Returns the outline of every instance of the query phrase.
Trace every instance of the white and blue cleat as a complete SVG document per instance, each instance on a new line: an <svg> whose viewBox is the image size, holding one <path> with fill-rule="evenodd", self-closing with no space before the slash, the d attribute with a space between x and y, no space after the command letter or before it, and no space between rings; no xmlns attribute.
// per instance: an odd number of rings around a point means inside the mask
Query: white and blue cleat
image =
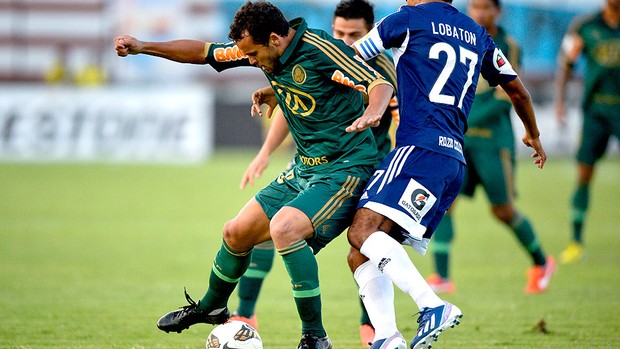
<svg viewBox="0 0 620 349"><path fill-rule="evenodd" d="M440 333L449 327L452 328L460 323L460 319L464 316L459 308L452 304L444 301L444 305L433 308L425 308L420 311L420 315L417 321L419 325L417 334L410 344L410 349L420 349L431 348L433 342L437 341Z"/></svg>
<svg viewBox="0 0 620 349"><path fill-rule="evenodd" d="M402 335L397 331L395 334L387 338L377 340L371 344L370 349L407 349L407 344L405 340Z"/></svg>

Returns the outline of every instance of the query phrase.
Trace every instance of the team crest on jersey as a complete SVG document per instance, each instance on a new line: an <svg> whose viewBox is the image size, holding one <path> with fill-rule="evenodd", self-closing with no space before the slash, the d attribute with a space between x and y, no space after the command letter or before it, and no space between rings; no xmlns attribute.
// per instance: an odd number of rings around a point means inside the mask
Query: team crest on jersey
<svg viewBox="0 0 620 349"><path fill-rule="evenodd" d="M300 65L298 64L293 67L292 72L292 78L295 83L299 85L303 84L306 80L307 77L305 69Z"/></svg>
<svg viewBox="0 0 620 349"><path fill-rule="evenodd" d="M277 96L280 103L284 103L288 110L294 114L304 117L312 114L316 107L316 100L309 94L294 88L272 81L272 86Z"/></svg>
<svg viewBox="0 0 620 349"><path fill-rule="evenodd" d="M506 61L502 55L497 55L496 60L496 64L499 68L503 67L506 63Z"/></svg>
<svg viewBox="0 0 620 349"><path fill-rule="evenodd" d="M436 201L436 197L425 187L413 179L411 179L407 187L399 200L399 205L408 211L414 220L419 223L425 215L433 206Z"/></svg>

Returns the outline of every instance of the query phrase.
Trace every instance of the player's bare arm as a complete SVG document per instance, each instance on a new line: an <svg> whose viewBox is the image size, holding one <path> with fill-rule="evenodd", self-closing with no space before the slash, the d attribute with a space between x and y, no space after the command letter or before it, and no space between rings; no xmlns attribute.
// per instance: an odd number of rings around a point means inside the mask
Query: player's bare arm
<svg viewBox="0 0 620 349"><path fill-rule="evenodd" d="M369 91L369 103L362 116L354 121L350 126L346 128L347 132L361 131L369 127L374 127L378 126L383 115L392 97L394 90L390 83L385 82L377 85Z"/></svg>
<svg viewBox="0 0 620 349"><path fill-rule="evenodd" d="M115 48L118 56L125 57L129 55L144 54L160 57L181 63L202 64L206 64L205 57L205 47L208 43L198 40L176 40L161 42L154 42L142 41L128 35L121 35L114 38Z"/></svg>
<svg viewBox="0 0 620 349"><path fill-rule="evenodd" d="M263 144L261 148L256 156L249 165L242 177L240 188L244 189L248 183L254 186L254 180L262 175L263 171L268 167L271 154L280 146L289 133L289 129L283 114L279 108L277 108L272 118L273 120Z"/></svg>
<svg viewBox="0 0 620 349"><path fill-rule="evenodd" d="M542 169L547 158L546 154L539 139L540 133L538 129L531 97L521 80L518 77L508 83L501 85L510 98L516 112L525 127L525 134L522 138L523 143L527 146L533 148L535 152L532 155L535 164Z"/></svg>
<svg viewBox="0 0 620 349"><path fill-rule="evenodd" d="M558 68L556 73L555 90L555 107L556 119L561 126L565 126L566 120L565 105L566 87L572 75L573 66L580 56L584 46L582 38L575 33L567 33L563 39L559 57L558 60Z"/></svg>

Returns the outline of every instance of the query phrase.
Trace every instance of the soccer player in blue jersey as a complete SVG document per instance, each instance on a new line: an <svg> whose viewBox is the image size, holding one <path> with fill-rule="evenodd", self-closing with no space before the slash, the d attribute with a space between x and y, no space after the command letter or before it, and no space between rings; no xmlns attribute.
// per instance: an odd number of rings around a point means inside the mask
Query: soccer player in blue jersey
<svg viewBox="0 0 620 349"><path fill-rule="evenodd" d="M425 254L433 231L459 192L464 175L465 161L462 150L463 136L467 128L467 116L473 101L479 74L493 86L500 85L507 93L525 128L523 143L533 149L534 164L542 169L547 158L541 143L530 95L506 58L487 32L470 18L453 7L450 0L410 0L399 11L384 18L363 38L353 45L362 58L369 59L388 49L392 49L397 75L400 122L396 135L396 147L383 161L367 185L358 205L358 209L348 233L349 242L368 259L357 268L355 274L361 293L366 281L387 277L404 292L409 294L420 310L418 332L409 345L412 349L429 348L440 332L459 323L462 313L458 307L442 300L436 295L412 262L401 244L409 245L421 254ZM385 292L384 296L371 298L361 294L377 334L371 348L388 348L387 344L395 340L398 344L402 337L395 326L393 299L387 286L383 288L363 291L370 295ZM365 129L370 124L366 117L360 117L346 129L353 132Z"/></svg>
<svg viewBox="0 0 620 349"><path fill-rule="evenodd" d="M543 293L547 290L556 267L554 257L545 253L530 219L515 206L516 187L514 179L514 134L510 119L512 106L501 88L493 88L481 80L476 89L476 97L468 117L468 129L464 139L464 153L467 163L466 172L460 193L461 197L473 197L478 187L482 187L489 201L492 215L510 229L519 244L527 253L532 263L527 273L529 279L524 289L527 294ZM502 6L500 0L468 0L467 13L491 35L495 43L509 59L517 72L519 67L521 52L520 47L498 22ZM452 222L454 203L434 232L432 251L434 256L436 273L428 277L427 281L436 293L454 293L457 286L449 279L449 260L455 229Z"/></svg>

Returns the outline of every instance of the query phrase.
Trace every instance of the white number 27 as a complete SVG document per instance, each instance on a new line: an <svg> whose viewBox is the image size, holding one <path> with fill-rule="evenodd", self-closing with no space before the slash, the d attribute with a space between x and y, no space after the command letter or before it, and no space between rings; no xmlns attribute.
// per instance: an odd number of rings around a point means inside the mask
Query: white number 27
<svg viewBox="0 0 620 349"><path fill-rule="evenodd" d="M433 44L429 52L429 59L438 59L441 52L446 53L446 63L443 69L432 88L429 95L430 102L434 102L451 105L455 105L455 97L450 95L441 94L442 90L449 78L455 67L456 61L456 53L453 47L445 42ZM469 87L471 86L473 77L478 59L478 55L476 53L459 46L459 56L460 63L467 65L469 60L469 68L466 82L463 88L458 104L458 108L461 108L464 97Z"/></svg>

